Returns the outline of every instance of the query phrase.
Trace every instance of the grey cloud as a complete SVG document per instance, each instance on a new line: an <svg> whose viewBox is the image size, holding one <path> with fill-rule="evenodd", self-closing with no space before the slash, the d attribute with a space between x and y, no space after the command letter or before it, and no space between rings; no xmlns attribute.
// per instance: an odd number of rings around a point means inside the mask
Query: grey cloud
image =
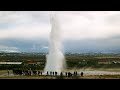
<svg viewBox="0 0 120 90"><path fill-rule="evenodd" d="M115 24L114 25L118 24L116 25L120 25L120 14L116 14L118 15L110 15L110 16L106 18L107 23L111 24L111 25Z"/></svg>
<svg viewBox="0 0 120 90"><path fill-rule="evenodd" d="M49 16L48 12L36 11L3 11L5 12L1 11L0 12L0 24L4 24L9 23L10 24L14 24L14 26L17 24L34 23L32 22L36 21L44 23L48 23L48 14Z"/></svg>

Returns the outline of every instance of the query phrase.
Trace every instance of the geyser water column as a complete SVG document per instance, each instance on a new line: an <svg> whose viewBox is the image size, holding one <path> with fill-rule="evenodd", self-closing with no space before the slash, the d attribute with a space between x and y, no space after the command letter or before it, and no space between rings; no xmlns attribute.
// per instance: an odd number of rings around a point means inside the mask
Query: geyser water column
<svg viewBox="0 0 120 90"><path fill-rule="evenodd" d="M56 14L59 14L55 12L51 12L50 15L51 30L49 44L49 53L46 57L47 61L46 59L46 65L44 71L47 72L47 71L50 72L58 72L59 75L61 71L62 72L64 68L65 64L65 60L64 55L62 51L62 45L61 34L61 30L59 24L58 15Z"/></svg>

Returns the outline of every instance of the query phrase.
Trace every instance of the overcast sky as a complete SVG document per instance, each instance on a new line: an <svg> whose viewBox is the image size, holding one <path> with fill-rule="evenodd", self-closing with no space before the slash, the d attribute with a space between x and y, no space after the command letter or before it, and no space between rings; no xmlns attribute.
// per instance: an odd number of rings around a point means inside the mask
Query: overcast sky
<svg viewBox="0 0 120 90"><path fill-rule="evenodd" d="M67 43L72 43L74 42L73 46L70 47L73 51L77 49L76 48L84 51L83 48L90 48L88 49L94 48L95 50L104 49L104 51L110 49L114 51L114 50L118 50L120 47L120 12L118 11L58 11L60 12L56 11L57 15L58 13L61 28L62 32L63 39L65 43L63 45L65 49L67 47ZM51 28L49 14L50 16L50 11L0 11L0 50L23 51L36 50L40 49L39 52L43 47L43 49L47 49L48 45L48 42L47 42ZM28 44L29 45L31 46L29 48L25 50ZM78 43L78 46L75 45ZM46 42L43 41L47 40L46 41ZM88 45L83 45L86 44Z"/></svg>

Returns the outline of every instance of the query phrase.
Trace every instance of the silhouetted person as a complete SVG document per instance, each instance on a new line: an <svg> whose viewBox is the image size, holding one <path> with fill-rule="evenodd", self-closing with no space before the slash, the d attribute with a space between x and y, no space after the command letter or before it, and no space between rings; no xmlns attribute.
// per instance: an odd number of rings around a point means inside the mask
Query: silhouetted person
<svg viewBox="0 0 120 90"><path fill-rule="evenodd" d="M72 76L72 73L70 73L70 76Z"/></svg>
<svg viewBox="0 0 120 90"><path fill-rule="evenodd" d="M55 72L55 76L57 76L57 72Z"/></svg>
<svg viewBox="0 0 120 90"><path fill-rule="evenodd" d="M40 71L38 71L38 75L40 76Z"/></svg>
<svg viewBox="0 0 120 90"><path fill-rule="evenodd" d="M67 78L68 73L66 72L65 73Z"/></svg>
<svg viewBox="0 0 120 90"><path fill-rule="evenodd" d="M83 77L83 72L81 72L81 76Z"/></svg>
<svg viewBox="0 0 120 90"><path fill-rule="evenodd" d="M68 72L68 77L71 77L72 75L72 73Z"/></svg>
<svg viewBox="0 0 120 90"><path fill-rule="evenodd" d="M50 77L52 74L52 72L50 72Z"/></svg>
<svg viewBox="0 0 120 90"><path fill-rule="evenodd" d="M70 71L69 73L68 71L68 77L72 76L71 75Z"/></svg>
<svg viewBox="0 0 120 90"><path fill-rule="evenodd" d="M47 72L47 77L49 74L47 70Z"/></svg>
<svg viewBox="0 0 120 90"><path fill-rule="evenodd" d="M77 70L75 73L76 77L77 75Z"/></svg>
<svg viewBox="0 0 120 90"><path fill-rule="evenodd" d="M53 75L54 77L54 73L53 71Z"/></svg>
<svg viewBox="0 0 120 90"><path fill-rule="evenodd" d="M62 76L63 74L61 71L60 75Z"/></svg>
<svg viewBox="0 0 120 90"><path fill-rule="evenodd" d="M22 75L22 70L19 71L20 75Z"/></svg>
<svg viewBox="0 0 120 90"><path fill-rule="evenodd" d="M74 72L74 76L76 76L76 72Z"/></svg>
<svg viewBox="0 0 120 90"><path fill-rule="evenodd" d="M42 77L42 73L41 71L41 75Z"/></svg>
<svg viewBox="0 0 120 90"><path fill-rule="evenodd" d="M60 75L61 79L63 77L63 73L61 71Z"/></svg>
<svg viewBox="0 0 120 90"><path fill-rule="evenodd" d="M8 77L9 75L9 69L8 71Z"/></svg>

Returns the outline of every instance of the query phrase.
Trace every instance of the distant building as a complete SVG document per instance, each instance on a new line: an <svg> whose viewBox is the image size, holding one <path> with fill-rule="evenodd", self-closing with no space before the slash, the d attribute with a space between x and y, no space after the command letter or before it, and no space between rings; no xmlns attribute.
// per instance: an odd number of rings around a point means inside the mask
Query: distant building
<svg viewBox="0 0 120 90"><path fill-rule="evenodd" d="M22 62L0 62L0 65L18 65L22 64Z"/></svg>
<svg viewBox="0 0 120 90"><path fill-rule="evenodd" d="M41 61L34 61L30 60L32 61L28 61L23 64L30 65L44 65L45 62Z"/></svg>
<svg viewBox="0 0 120 90"><path fill-rule="evenodd" d="M111 64L113 63L110 62L98 62L98 64L108 64L106 65Z"/></svg>

